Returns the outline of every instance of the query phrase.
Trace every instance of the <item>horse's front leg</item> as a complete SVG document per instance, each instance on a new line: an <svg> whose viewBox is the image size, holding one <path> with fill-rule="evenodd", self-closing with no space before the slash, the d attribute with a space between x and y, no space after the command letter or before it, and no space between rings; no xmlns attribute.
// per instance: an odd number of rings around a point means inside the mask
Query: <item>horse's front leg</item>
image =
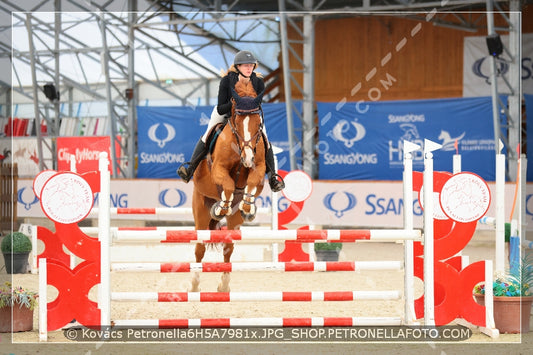
<svg viewBox="0 0 533 355"><path fill-rule="evenodd" d="M255 218L257 210L255 203L255 199L257 192L258 185L262 183L262 178L264 175L264 169L256 169L250 173L247 180L247 184L244 190L243 198L239 205L239 207L242 216L245 221L251 221ZM261 170L263 172L261 175Z"/></svg>
<svg viewBox="0 0 533 355"><path fill-rule="evenodd" d="M231 215L233 209L231 208L234 196L235 184L232 178L226 173L218 172L213 175L213 181L217 186L222 186L221 199L212 206L211 211L211 217L216 220L221 220L223 217Z"/></svg>
<svg viewBox="0 0 533 355"><path fill-rule="evenodd" d="M205 254L206 249L206 245L203 243L197 243L195 249L195 254L196 262L199 263L201 262ZM200 280L200 272L197 271L193 273L193 276L191 280L191 287L189 291L192 292L199 292L200 290L199 286Z"/></svg>
<svg viewBox="0 0 533 355"><path fill-rule="evenodd" d="M257 191L257 187L251 187L247 185L244 190L243 198L239 205L239 209L244 220L245 221L249 222L255 219L256 213L255 199L255 195Z"/></svg>
<svg viewBox="0 0 533 355"><path fill-rule="evenodd" d="M230 292L229 281L230 283L230 273L225 271L222 275L221 281L218 286L217 289L218 292ZM226 243L225 242L223 251L224 255L224 261L225 263L229 263L232 254L234 249L234 244L232 243Z"/></svg>

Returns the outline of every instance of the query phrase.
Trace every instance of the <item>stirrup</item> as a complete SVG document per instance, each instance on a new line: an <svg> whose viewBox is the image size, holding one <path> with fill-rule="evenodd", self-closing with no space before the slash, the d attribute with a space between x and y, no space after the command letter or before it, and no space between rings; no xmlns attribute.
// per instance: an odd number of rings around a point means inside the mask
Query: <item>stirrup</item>
<svg viewBox="0 0 533 355"><path fill-rule="evenodd" d="M188 168L189 166L190 168L190 163L182 163L176 172L184 182L188 183L190 180L192 176L191 175ZM188 166L188 167L185 167L185 164L189 165Z"/></svg>
<svg viewBox="0 0 533 355"><path fill-rule="evenodd" d="M285 184L283 179L279 174L275 173L273 173L269 178L269 184L272 191L273 192L278 192L284 189L285 188Z"/></svg>

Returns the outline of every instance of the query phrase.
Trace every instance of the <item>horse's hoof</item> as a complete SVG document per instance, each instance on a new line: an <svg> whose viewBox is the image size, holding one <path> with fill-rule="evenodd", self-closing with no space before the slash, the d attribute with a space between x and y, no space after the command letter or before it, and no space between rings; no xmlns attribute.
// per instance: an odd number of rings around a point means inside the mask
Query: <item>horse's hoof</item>
<svg viewBox="0 0 533 355"><path fill-rule="evenodd" d="M254 220L256 215L255 213L246 213L243 211L241 211L241 215L246 222L250 222Z"/></svg>
<svg viewBox="0 0 533 355"><path fill-rule="evenodd" d="M219 204L215 204L211 207L210 211L210 215L213 220L220 221L225 216L221 215L217 215L216 213L216 209L218 205Z"/></svg>
<svg viewBox="0 0 533 355"><path fill-rule="evenodd" d="M191 286L187 288L187 292L199 292L202 290L198 287L193 287L191 284Z"/></svg>
<svg viewBox="0 0 533 355"><path fill-rule="evenodd" d="M223 287L221 287L223 286L219 284L217 288L217 291L220 292L230 292L230 288L229 286L225 288Z"/></svg>

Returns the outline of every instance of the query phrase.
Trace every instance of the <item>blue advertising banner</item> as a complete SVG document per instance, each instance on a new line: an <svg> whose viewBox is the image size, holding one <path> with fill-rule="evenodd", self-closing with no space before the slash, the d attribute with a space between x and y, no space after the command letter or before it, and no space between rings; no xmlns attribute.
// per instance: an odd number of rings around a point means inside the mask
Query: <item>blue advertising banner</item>
<svg viewBox="0 0 533 355"><path fill-rule="evenodd" d="M495 152L491 102L491 97L443 99L387 102L358 102L346 103L339 107L339 103L318 103L319 126L319 179L350 180L402 180L403 162L403 141L407 140L423 147L425 138L443 145L442 149L434 152L434 171L452 171L453 156L456 152L455 144L457 140L458 152L462 157L462 170L476 173L489 182L495 179ZM414 170L423 171L423 155L421 151L415 153L413 164Z"/></svg>
<svg viewBox="0 0 533 355"><path fill-rule="evenodd" d="M290 152L285 103L274 103L270 104L262 104L263 109L268 138L273 145L284 150L276 156L278 163L278 168L286 171L290 171ZM293 124L294 134L298 134L298 140L302 140L301 133L301 121L296 116L301 115L302 109L302 101L294 101L293 103L295 111L293 114ZM301 149L294 153L301 156Z"/></svg>
<svg viewBox="0 0 533 355"><path fill-rule="evenodd" d="M178 178L176 171L180 164L190 159L196 143L206 129L213 106L179 107L161 107L137 106L138 128L138 159L137 178ZM262 104L267 130L267 135L272 144L282 148L283 152L277 155L279 168L289 170L289 155L285 103L276 104ZM295 106L301 113L301 102L297 102Z"/></svg>
<svg viewBox="0 0 533 355"><path fill-rule="evenodd" d="M533 95L524 94L525 100L527 121L526 123L527 125L527 156L530 160L533 159ZM533 181L533 164L529 163L527 166L527 181L529 182Z"/></svg>
<svg viewBox="0 0 533 355"><path fill-rule="evenodd" d="M138 124L138 159L137 178L178 178L176 171L180 164L189 160L196 143L204 132L213 107L204 106L190 107L158 107L138 106L137 110Z"/></svg>

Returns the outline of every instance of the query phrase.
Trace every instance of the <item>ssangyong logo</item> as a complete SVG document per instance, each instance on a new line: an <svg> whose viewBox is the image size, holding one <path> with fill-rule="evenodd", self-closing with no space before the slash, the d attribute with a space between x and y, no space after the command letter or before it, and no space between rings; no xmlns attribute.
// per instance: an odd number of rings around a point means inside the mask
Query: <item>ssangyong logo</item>
<svg viewBox="0 0 533 355"><path fill-rule="evenodd" d="M341 218L344 214L346 212L352 209L356 206L357 202L356 197L352 193L344 191L343 193L345 198L341 195L335 198L336 192L329 193L325 196L323 202L325 207L330 210L334 212L337 218Z"/></svg>
<svg viewBox="0 0 533 355"><path fill-rule="evenodd" d="M22 204L26 210L30 210L32 205L33 205L39 202L39 199L32 191L31 196L29 193L25 195L24 191L26 190L26 187L24 187L18 190L17 198L18 202ZM28 194L31 198L29 199L34 198L30 201L26 200Z"/></svg>
<svg viewBox="0 0 533 355"><path fill-rule="evenodd" d="M186 203L187 197L185 192L179 189L165 189L160 192L159 197L159 202L162 206L171 208L175 208L181 206ZM177 203L176 201L177 198Z"/></svg>
<svg viewBox="0 0 533 355"><path fill-rule="evenodd" d="M364 138L366 134L366 130L364 126L356 121L349 122L343 119L339 121L327 135L336 141L343 142L347 148L351 148L354 143ZM345 137L345 134L348 134L352 137Z"/></svg>
<svg viewBox="0 0 533 355"><path fill-rule="evenodd" d="M171 125L167 123L163 123L163 125L166 129L167 132L166 137L161 139L156 136L156 131L160 125L161 124L157 123L149 127L148 134L149 139L153 141L158 144L159 147L162 148L166 145L166 143L170 141L174 138L176 134L175 130Z"/></svg>

